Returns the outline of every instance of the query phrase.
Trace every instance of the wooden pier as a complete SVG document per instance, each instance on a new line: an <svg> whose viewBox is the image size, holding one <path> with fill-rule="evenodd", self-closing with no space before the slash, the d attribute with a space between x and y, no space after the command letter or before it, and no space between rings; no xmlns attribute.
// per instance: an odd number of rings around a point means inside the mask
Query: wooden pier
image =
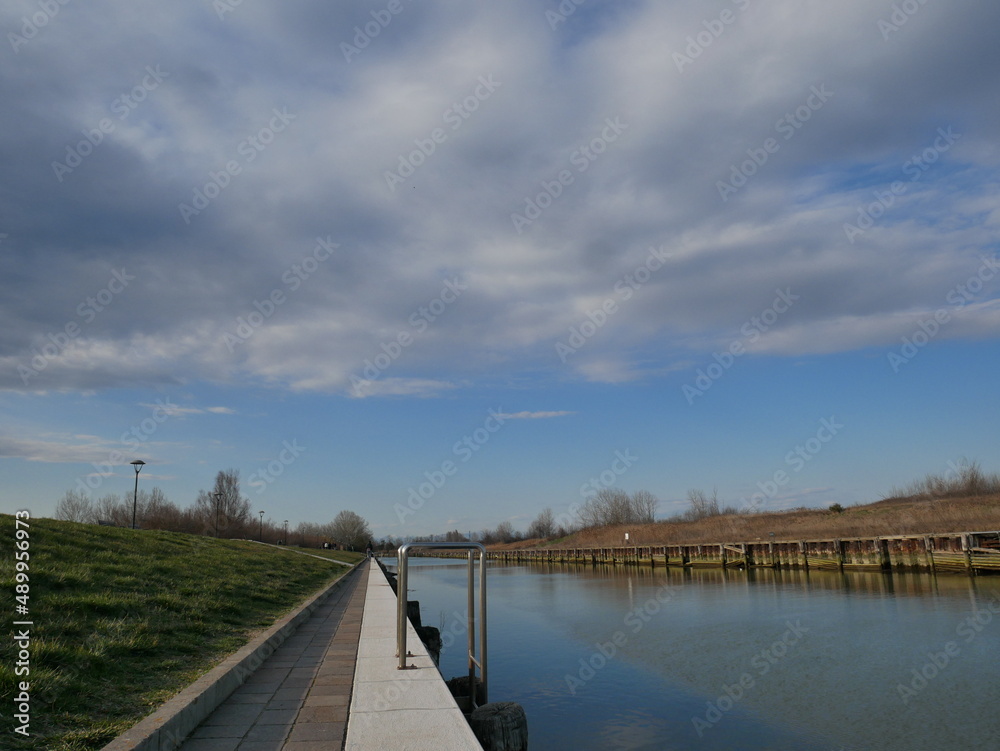
<svg viewBox="0 0 1000 751"><path fill-rule="evenodd" d="M753 568L757 567L813 569L843 571L928 571L934 573L963 573L969 575L1000 572L1000 531L986 532L943 533L815 540L785 540L607 547L553 548L488 551L487 557L494 560L517 563L558 563L624 566Z"/></svg>

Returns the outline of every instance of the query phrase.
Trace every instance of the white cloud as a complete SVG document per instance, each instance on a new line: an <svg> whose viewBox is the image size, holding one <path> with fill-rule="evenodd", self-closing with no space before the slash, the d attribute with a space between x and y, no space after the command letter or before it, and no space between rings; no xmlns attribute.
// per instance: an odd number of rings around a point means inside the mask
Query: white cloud
<svg viewBox="0 0 1000 751"><path fill-rule="evenodd" d="M5 65L0 80L9 107L0 117L0 147L13 156L3 178L18 189L3 247L13 272L0 277L0 388L15 391L118 388L203 380L365 396L435 396L491 374L564 373L592 381L621 383L670 371L679 357L693 362L733 336L777 288L791 285L803 300L761 339L754 351L779 356L891 345L904 318L939 306L940 280L957 278L996 238L996 151L989 127L998 112L994 7L969 1L925 8L887 43L875 25L883 10L857 0L820 8L789 0L749 6L683 71L673 58L714 14L701 6L646 2L583 6L553 32L533 2L470 6L442 1L410 6L350 64L337 48L365 13L321 3L236 8L220 23L209 6L183 3L156 8L157 21L135 38L131 5L108 0L96 6L68 4L30 44L35 66ZM950 125L963 135L863 237L848 243L842 225L902 174L903 165ZM560 363L553 345L606 298L620 308L569 363ZM62 182L40 167L58 159L105 115L116 127ZM1000 287L992 282L957 319L948 337L983 336L996 329L990 303ZM109 110L115 98L140 82L146 65L158 65L170 75L121 121ZM667 247L672 259L626 299L615 288L654 245ZM724 203L717 186L772 137L781 147ZM126 266L137 279L90 318L76 312L81 301L99 294L111 269ZM26 383L17 371L71 323L82 332ZM234 160L238 169L187 225L176 210ZM402 334L412 338L387 371L355 388L350 379ZM834 94L786 139L776 126L823 84ZM423 317L445 278L464 278L470 290L444 310ZM331 237L341 248L306 274L315 237ZM547 204L520 235L509 217L529 202ZM404 159L414 168L394 192L384 179ZM266 133L275 108L295 114L285 131ZM223 337L253 318L252 335L230 348ZM600 142L609 117L629 125L614 141ZM487 97L475 95L481 76L500 83Z"/></svg>
<svg viewBox="0 0 1000 751"><path fill-rule="evenodd" d="M56 440L48 440L0 435L0 457L21 459L27 461L53 463L108 463L110 457L118 457L115 463L127 466L128 462L124 457L122 444L92 436L66 436Z"/></svg>

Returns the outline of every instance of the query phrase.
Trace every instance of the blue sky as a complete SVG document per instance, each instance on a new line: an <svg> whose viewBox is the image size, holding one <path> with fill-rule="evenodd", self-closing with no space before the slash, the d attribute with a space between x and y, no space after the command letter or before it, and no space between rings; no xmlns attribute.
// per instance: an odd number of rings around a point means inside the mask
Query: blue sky
<svg viewBox="0 0 1000 751"><path fill-rule="evenodd" d="M344 507L366 516L378 536L483 529L506 519L522 530L546 506L564 515L596 486L651 490L661 501L661 517L684 511L687 490L716 488L724 504L769 509L864 502L965 457L997 470L998 259L997 28L1000 9L974 2L916 5L901 17L892 3L744 2L476 2L163 4L106 1L43 11L33 2L9 3L2 12L0 163L0 507L50 515L67 489L129 495L134 457L148 462L139 479L184 507L223 469L239 469L247 497L272 520L327 522Z"/></svg>

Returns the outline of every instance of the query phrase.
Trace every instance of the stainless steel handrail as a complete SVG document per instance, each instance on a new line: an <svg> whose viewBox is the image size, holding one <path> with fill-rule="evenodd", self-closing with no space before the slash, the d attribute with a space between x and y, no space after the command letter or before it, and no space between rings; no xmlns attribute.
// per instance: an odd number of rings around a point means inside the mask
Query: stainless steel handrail
<svg viewBox="0 0 1000 751"><path fill-rule="evenodd" d="M409 655L406 648L407 630L407 596L409 551L414 548L431 549L468 549L468 613L467 617L470 703L472 708L477 707L475 680L476 667L478 666L481 678L483 703L487 703L487 635L486 582L486 549L481 543L461 542L411 542L403 545L398 549L397 606L397 655L399 659L398 669L407 669L406 659ZM479 550L479 639L480 647L478 661L475 656L476 639L475 634L474 591L475 587L473 551Z"/></svg>

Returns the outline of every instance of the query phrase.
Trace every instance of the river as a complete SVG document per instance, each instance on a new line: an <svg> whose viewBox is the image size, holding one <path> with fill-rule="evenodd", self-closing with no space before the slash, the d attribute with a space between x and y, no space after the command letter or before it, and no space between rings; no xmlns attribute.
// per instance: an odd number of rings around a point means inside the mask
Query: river
<svg viewBox="0 0 1000 751"><path fill-rule="evenodd" d="M526 709L532 749L655 749L659 751L941 751L948 749L1000 750L1000 577L750 570L581 567L553 565L507 565L491 562L488 569L489 701L516 701ZM467 674L465 618L467 569L465 561L410 558L409 599L420 600L424 624L442 629L441 671L446 678Z"/></svg>

